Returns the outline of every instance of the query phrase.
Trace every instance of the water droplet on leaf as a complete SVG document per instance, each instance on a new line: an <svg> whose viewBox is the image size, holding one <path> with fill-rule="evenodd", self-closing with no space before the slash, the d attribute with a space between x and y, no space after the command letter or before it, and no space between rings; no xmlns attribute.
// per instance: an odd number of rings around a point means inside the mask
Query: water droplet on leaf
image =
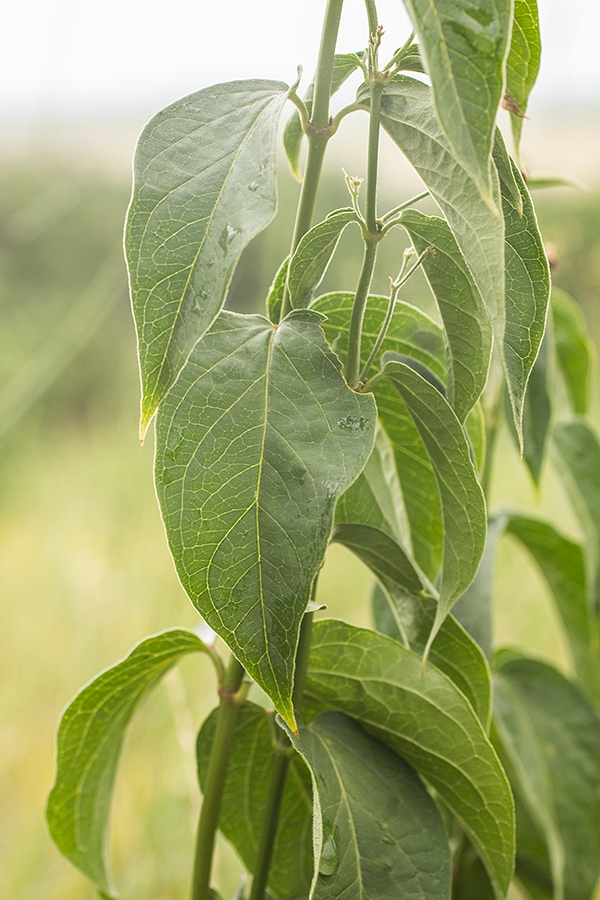
<svg viewBox="0 0 600 900"><path fill-rule="evenodd" d="M337 845L333 836L329 835L325 840L323 844L319 866L319 873L326 876L334 874L337 869L339 861Z"/></svg>
<svg viewBox="0 0 600 900"><path fill-rule="evenodd" d="M219 245L225 254L234 238L238 233L239 229L235 228L228 224L223 228L220 236L218 241Z"/></svg>
<svg viewBox="0 0 600 900"><path fill-rule="evenodd" d="M252 192L254 192L258 190L259 186L257 182L255 181L253 181L249 186L249 190Z"/></svg>

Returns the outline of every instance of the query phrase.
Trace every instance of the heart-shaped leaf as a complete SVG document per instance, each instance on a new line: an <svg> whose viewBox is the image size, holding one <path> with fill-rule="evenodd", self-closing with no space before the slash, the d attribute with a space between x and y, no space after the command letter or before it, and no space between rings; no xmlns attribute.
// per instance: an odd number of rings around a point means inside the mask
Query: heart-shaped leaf
<svg viewBox="0 0 600 900"><path fill-rule="evenodd" d="M362 471L374 444L376 409L372 396L356 394L347 387L337 358L330 350L320 327L321 315L313 311L296 310L277 327L264 318L223 312L209 333L199 343L159 412L157 423L156 485L170 547L183 585L195 606L269 696L285 720L294 728L291 695L298 633L316 574L323 561L332 527L336 500Z"/></svg>

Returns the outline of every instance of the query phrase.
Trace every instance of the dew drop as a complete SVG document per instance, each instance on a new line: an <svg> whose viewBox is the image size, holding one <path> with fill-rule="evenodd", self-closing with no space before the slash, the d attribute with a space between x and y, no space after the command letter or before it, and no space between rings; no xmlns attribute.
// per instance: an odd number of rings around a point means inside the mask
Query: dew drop
<svg viewBox="0 0 600 900"><path fill-rule="evenodd" d="M338 856L338 849L333 835L329 835L325 840L323 844L319 866L319 874L327 876L334 874L337 869L339 861Z"/></svg>
<svg viewBox="0 0 600 900"><path fill-rule="evenodd" d="M258 190L259 186L257 182L253 181L248 187L248 189L252 192L254 192Z"/></svg>
<svg viewBox="0 0 600 900"><path fill-rule="evenodd" d="M218 241L219 245L225 254L234 238L239 233L239 229L235 228L228 224L226 224L222 231Z"/></svg>

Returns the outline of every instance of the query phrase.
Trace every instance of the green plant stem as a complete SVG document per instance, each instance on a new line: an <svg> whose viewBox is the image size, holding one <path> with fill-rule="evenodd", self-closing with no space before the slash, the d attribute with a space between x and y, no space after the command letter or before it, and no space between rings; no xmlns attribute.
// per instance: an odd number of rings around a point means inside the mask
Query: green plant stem
<svg viewBox="0 0 600 900"><path fill-rule="evenodd" d="M375 33L377 29L378 25L378 19L376 7L374 0L365 0L365 4L367 13L369 28L369 36L372 37Z"/></svg>
<svg viewBox="0 0 600 900"><path fill-rule="evenodd" d="M268 881L268 877L279 820L279 816L284 793L285 785L292 749L286 737L281 733L282 741L278 742L276 746L274 759L272 765L266 801L265 815L257 852L257 857L249 900L263 900Z"/></svg>
<svg viewBox="0 0 600 900"><path fill-rule="evenodd" d="M366 194L366 221L369 232L374 235L378 234L377 215L377 198L380 120L381 102L384 84L375 80L371 85L370 116L369 125L368 158Z"/></svg>
<svg viewBox="0 0 600 900"><path fill-rule="evenodd" d="M328 0L324 22L315 82L315 89L312 110L312 118L307 128L308 151L307 162L302 184L291 250L292 255L301 239L311 227L321 171L327 145L332 133L329 110L336 43L339 29L343 0ZM291 309L290 296L286 286L282 303L280 321L284 318Z"/></svg>
<svg viewBox="0 0 600 900"><path fill-rule="evenodd" d="M249 900L263 900L268 881L268 875L272 858L289 763L295 751L283 731L276 726L277 734L275 741L275 758L272 766L266 801L265 815L261 832L254 870L254 875ZM311 641L313 613L306 613L302 622L296 658L296 667L293 694L294 707L297 707L301 701L306 680Z"/></svg>
<svg viewBox="0 0 600 900"><path fill-rule="evenodd" d="M389 328L392 318L396 300L398 293L401 288L408 280L414 272L421 264L423 259L428 252L429 248L420 254L415 264L406 273L406 266L408 262L408 257L405 258L402 268L396 281L392 282L389 302L387 312L374 345L367 361L359 377L359 382L364 383L368 373L377 355Z"/></svg>
<svg viewBox="0 0 600 900"><path fill-rule="evenodd" d="M362 266L351 315L348 338L348 349L345 372L347 382L350 387L354 388L358 386L359 379L362 327L368 296L376 261L378 240L368 232L365 236L365 249Z"/></svg>
<svg viewBox="0 0 600 900"><path fill-rule="evenodd" d="M211 751L197 833L195 862L191 900L210 900L210 882L215 841L226 774L233 742L236 721L239 708L244 701L247 691L242 687L245 671L239 662L232 655L220 691L221 698L214 741Z"/></svg>
<svg viewBox="0 0 600 900"><path fill-rule="evenodd" d="M384 223L389 223L391 219L392 219L403 211L417 202L429 196L430 192L429 191L425 191L394 208L384 215L380 220Z"/></svg>

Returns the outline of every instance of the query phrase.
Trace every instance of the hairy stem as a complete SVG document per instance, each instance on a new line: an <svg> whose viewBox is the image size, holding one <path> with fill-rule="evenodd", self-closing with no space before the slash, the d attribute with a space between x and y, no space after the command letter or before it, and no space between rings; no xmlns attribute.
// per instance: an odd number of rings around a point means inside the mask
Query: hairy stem
<svg viewBox="0 0 600 900"><path fill-rule="evenodd" d="M321 171L327 145L332 132L329 111L335 51L341 15L343 0L328 0L324 22L316 75L312 117L307 129L308 149L307 163L303 179L291 249L292 255L303 236L311 227ZM291 309L289 293L286 286L283 299L280 319L284 318Z"/></svg>
<svg viewBox="0 0 600 900"><path fill-rule="evenodd" d="M241 685L246 671L232 655L220 689L221 700L219 708L215 737L211 751L203 799L197 832L195 863L191 899L196 900L210 900L210 882L215 841L226 774L233 742L238 711L245 698L246 692Z"/></svg>

